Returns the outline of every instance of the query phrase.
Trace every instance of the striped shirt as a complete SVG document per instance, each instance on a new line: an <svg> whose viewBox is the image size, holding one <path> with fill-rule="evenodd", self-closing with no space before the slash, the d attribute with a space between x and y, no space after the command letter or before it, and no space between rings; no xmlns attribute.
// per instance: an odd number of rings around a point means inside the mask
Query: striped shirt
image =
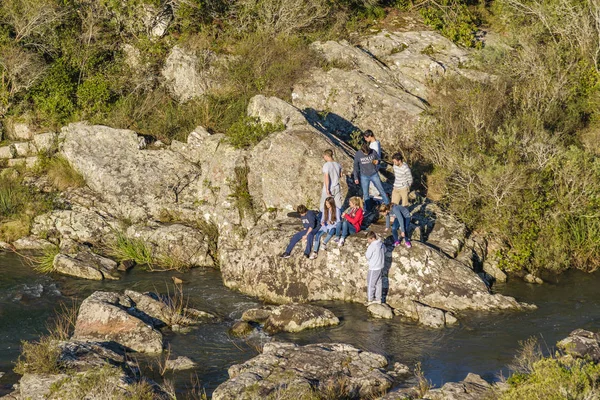
<svg viewBox="0 0 600 400"><path fill-rule="evenodd" d="M394 165L393 168L395 178L393 187L397 189L406 187L410 187L412 185L413 181L412 175L410 169L406 163L404 163L400 166Z"/></svg>

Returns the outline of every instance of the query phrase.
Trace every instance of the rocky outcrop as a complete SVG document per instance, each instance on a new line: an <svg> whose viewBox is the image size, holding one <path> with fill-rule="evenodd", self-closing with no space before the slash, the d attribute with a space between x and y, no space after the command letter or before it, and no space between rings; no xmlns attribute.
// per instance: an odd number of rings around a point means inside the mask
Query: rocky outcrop
<svg viewBox="0 0 600 400"><path fill-rule="evenodd" d="M171 370L178 371L196 368L197 364L189 358L184 356L180 356L175 359L170 359L165 362L165 368Z"/></svg>
<svg viewBox="0 0 600 400"><path fill-rule="evenodd" d="M593 333L593 332L581 329L577 329L570 333L568 337L558 342L557 347L569 355L576 358L588 358L595 363L600 363L600 333Z"/></svg>
<svg viewBox="0 0 600 400"><path fill-rule="evenodd" d="M97 291L83 301L78 312L73 338L77 340L90 341L104 341L115 342L137 352L154 353L162 352L163 346L162 334L144 321L127 311L134 306L129 298L115 293Z"/></svg>
<svg viewBox="0 0 600 400"><path fill-rule="evenodd" d="M276 97L266 97L262 95L256 95L250 101L247 110L248 115L259 119L263 123L277 124L280 123L284 124L286 128L289 128L309 125L306 119L302 114L300 110L288 103Z"/></svg>
<svg viewBox="0 0 600 400"><path fill-rule="evenodd" d="M213 52L209 50L205 50L197 54L192 51L176 45L172 49L166 60L162 71L162 75L165 80L165 85L175 98L182 102L184 102L203 95L218 86L216 74L217 70L215 66L217 62L217 55Z"/></svg>
<svg viewBox="0 0 600 400"><path fill-rule="evenodd" d="M366 290L365 241L360 234L349 238L342 249L332 244L327 252L321 252L317 260L306 260L297 249L290 259L282 259L277 256L285 247L288 239L298 228L292 223L279 223L275 225L254 227L236 249L221 249L223 280L227 286L276 303L323 300L364 301ZM518 302L513 298L489 293L487 286L470 268L423 243L413 242L413 248L398 247L387 253L385 273L388 283L384 291L386 302L406 317L420 320L429 321L429 311L437 311L439 323L433 325L445 325L445 311L459 312L468 309L489 311L501 309L508 310L518 310L531 307Z"/></svg>
<svg viewBox="0 0 600 400"><path fill-rule="evenodd" d="M386 392L392 385L394 379L386 371L387 361L384 356L364 351L349 345L336 343L301 346L285 343L268 343L264 346L262 354L242 364L229 367L229 380L219 386L213 393L213 400L259 399L285 391L299 398L313 391L330 391L330 393L344 393L345 398L372 398Z"/></svg>
<svg viewBox="0 0 600 400"><path fill-rule="evenodd" d="M108 279L112 280L119 279L117 272L117 263L112 260L93 253L89 251L83 251L76 254L69 255L63 254L57 254L54 259L53 266L55 272L76 277L93 280L99 280Z"/></svg>
<svg viewBox="0 0 600 400"><path fill-rule="evenodd" d="M372 304L367 307L367 309L371 316L375 317L376 318L388 319L392 319L394 315L393 310L390 306L384 303L382 304Z"/></svg>
<svg viewBox="0 0 600 400"><path fill-rule="evenodd" d="M125 397L134 390L134 386L140 381L138 368L132 362L127 360L124 352L105 343L91 342L83 342L74 340L52 344L58 348L58 358L59 372L54 374L47 374L25 373L19 383L19 398L35 400L56 399L73 400L85 398L92 400L103 400L109 398ZM165 395L154 382L147 381L150 385L146 394L154 399L164 399Z"/></svg>
<svg viewBox="0 0 600 400"><path fill-rule="evenodd" d="M404 148L415 146L417 138L416 128L435 93L431 84L445 76L460 75L473 79L487 79L484 74L464 68L469 62L468 52L460 48L436 32L429 31L411 32L392 32L382 31L376 35L365 38L357 47L347 42L316 42L311 46L338 67L328 70L314 69L308 78L294 86L292 97L295 106L308 112L309 117L333 132L348 134L357 128L363 130L372 129L387 147L401 143Z"/></svg>
<svg viewBox="0 0 600 400"><path fill-rule="evenodd" d="M306 329L330 326L339 324L339 319L330 311L322 307L304 304L288 304L283 306L248 310L244 313L242 318L246 321L258 323L264 323L264 328L267 333L273 334L279 332L299 332Z"/></svg>
<svg viewBox="0 0 600 400"><path fill-rule="evenodd" d="M469 373L463 381L457 382L451 382L444 384L441 388L430 390L426 395L426 399L437 400L477 400L484 399L492 393L492 386L478 375L477 374Z"/></svg>

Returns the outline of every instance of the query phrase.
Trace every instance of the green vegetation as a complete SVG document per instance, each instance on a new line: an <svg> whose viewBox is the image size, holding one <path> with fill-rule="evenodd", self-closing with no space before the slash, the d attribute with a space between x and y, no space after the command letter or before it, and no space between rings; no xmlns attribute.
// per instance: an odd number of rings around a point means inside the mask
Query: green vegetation
<svg viewBox="0 0 600 400"><path fill-rule="evenodd" d="M28 235L30 231L31 223L34 217L51 209L52 201L52 195L39 192L30 186L24 184L23 177L17 173L9 175L0 176L0 240L10 242Z"/></svg>
<svg viewBox="0 0 600 400"><path fill-rule="evenodd" d="M22 375L26 373L45 374L55 374L59 373L61 368L60 355L60 350L56 345L55 340L50 336L43 336L38 342L28 342L24 341L21 343L22 347L21 354L16 363L14 370L17 373Z"/></svg>
<svg viewBox="0 0 600 400"><path fill-rule="evenodd" d="M598 14L592 1L549 0L542 2L523 0L495 0L488 9L493 30L502 31L512 49L484 49L480 54L480 68L496 77L482 82L456 78L445 82L439 90L444 95L431 110L436 120L423 126L418 149L422 162L431 164L433 171L427 178L428 194L440 200L472 230L487 233L493 241L500 244L501 267L507 271L524 270L534 272L544 269L559 271L574 267L591 272L600 266L600 153L590 139L598 129L597 103L600 98L600 75L598 71L597 54L600 44L597 33Z"/></svg>
<svg viewBox="0 0 600 400"><path fill-rule="evenodd" d="M39 272L47 274L54 271L54 260L56 255L60 253L60 250L58 246L53 246L46 249L41 256L36 257L34 260L34 264L35 264L34 268Z"/></svg>
<svg viewBox="0 0 600 400"><path fill-rule="evenodd" d="M112 256L121 261L131 260L142 266L152 269L155 263L155 259L149 246L144 240L135 238L130 238L121 232L115 232L116 236L114 242L109 245L109 252Z"/></svg>
<svg viewBox="0 0 600 400"><path fill-rule="evenodd" d="M512 365L514 372L508 380L510 387L506 392L500 393L497 398L501 400L525 400L548 399L552 400L571 399L591 399L600 397L600 365L589 361L570 357L543 357L536 340L530 339L523 344L523 351L515 358L516 368Z"/></svg>
<svg viewBox="0 0 600 400"><path fill-rule="evenodd" d="M256 217L253 199L249 191L248 180L248 175L250 171L248 165L235 167L234 170L235 176L230 180L228 182L231 192L232 193L228 196L233 199L240 215L240 218L244 218L244 216L249 215L254 218Z"/></svg>
<svg viewBox="0 0 600 400"><path fill-rule="evenodd" d="M37 173L44 174L49 178L50 183L59 191L64 191L70 188L78 188L85 185L85 180L82 175L73 168L65 158L57 155L50 156L42 155L41 156L37 166Z"/></svg>
<svg viewBox="0 0 600 400"><path fill-rule="evenodd" d="M247 117L243 117L231 126L227 132L229 143L236 148L245 148L250 147L256 144L273 132L285 130L285 126L282 124L261 124L257 118Z"/></svg>

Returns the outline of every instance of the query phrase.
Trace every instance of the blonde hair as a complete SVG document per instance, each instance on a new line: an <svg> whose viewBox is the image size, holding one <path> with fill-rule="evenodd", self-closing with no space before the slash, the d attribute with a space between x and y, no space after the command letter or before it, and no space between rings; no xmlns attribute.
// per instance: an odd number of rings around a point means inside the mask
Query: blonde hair
<svg viewBox="0 0 600 400"><path fill-rule="evenodd" d="M349 202L354 204L358 206L360 208L364 208L363 198L362 200L362 198L358 196L354 196L349 199Z"/></svg>

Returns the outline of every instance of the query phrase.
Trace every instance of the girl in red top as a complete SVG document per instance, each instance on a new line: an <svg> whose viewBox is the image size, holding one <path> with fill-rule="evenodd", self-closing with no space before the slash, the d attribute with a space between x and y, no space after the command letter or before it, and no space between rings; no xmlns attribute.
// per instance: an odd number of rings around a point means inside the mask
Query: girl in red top
<svg viewBox="0 0 600 400"><path fill-rule="evenodd" d="M338 223L336 240L339 246L343 246L347 236L354 234L360 231L363 220L363 200L359 197L351 197L349 201L350 207L344 211L341 217L342 221Z"/></svg>

